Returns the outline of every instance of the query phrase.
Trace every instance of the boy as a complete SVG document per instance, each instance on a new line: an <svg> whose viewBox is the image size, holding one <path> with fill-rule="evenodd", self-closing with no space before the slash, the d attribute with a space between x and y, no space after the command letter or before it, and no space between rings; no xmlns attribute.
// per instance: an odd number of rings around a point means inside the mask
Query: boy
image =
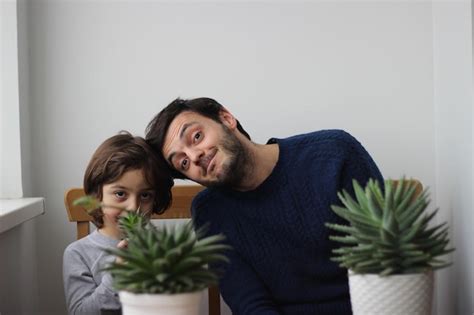
<svg viewBox="0 0 474 315"><path fill-rule="evenodd" d="M87 195L91 195L101 200L105 207L96 209L90 213L97 228L94 232L82 239L75 241L66 248L63 259L63 277L67 306L70 314L100 314L101 309L113 310L121 307L118 296L112 287L112 279L110 274L101 270L115 258L105 252L104 248L116 246L121 247L126 246L126 241L121 241L121 233L118 227L118 218L123 215L122 209L133 211L139 209L144 214L161 213L170 206L173 182L162 161L150 148L142 137L134 137L128 133L121 133L108 139L101 144L92 156L84 176L84 190Z"/></svg>

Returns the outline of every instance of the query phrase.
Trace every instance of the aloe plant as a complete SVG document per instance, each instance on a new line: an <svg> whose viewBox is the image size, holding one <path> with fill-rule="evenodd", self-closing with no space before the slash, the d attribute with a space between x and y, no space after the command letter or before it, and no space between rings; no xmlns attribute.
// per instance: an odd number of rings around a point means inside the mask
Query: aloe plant
<svg viewBox="0 0 474 315"><path fill-rule="evenodd" d="M370 179L364 189L354 179L353 184L355 199L345 190L338 194L344 207L334 205L330 208L338 215L348 221L348 225L326 223L327 227L338 232L340 235L332 235L329 239L342 243L341 247L333 250L334 256L332 260L338 262L340 266L351 270L356 273L367 273L385 275L418 273L445 267L451 264L437 258L455 250L448 248L448 229L445 223L430 227L429 223L436 214L438 209L430 213L426 211L429 201L429 194L427 190L423 190L420 194L416 193L416 182L402 179L397 182L390 180L385 181L385 188L383 192L377 181Z"/></svg>
<svg viewBox="0 0 474 315"><path fill-rule="evenodd" d="M115 289L138 293L160 293L171 294L200 291L218 282L218 271L209 268L210 264L228 262L228 258L222 253L231 247L222 243L225 238L222 234L203 237L205 232L203 228L194 231L192 221L182 224L169 227L158 228L151 223L148 218L137 212L129 212L119 219L119 226L128 242L128 246L124 248L113 248L105 249L107 252L121 258L104 268L112 274ZM80 205L89 211L97 208L98 204L94 198L88 197L77 200L76 204Z"/></svg>

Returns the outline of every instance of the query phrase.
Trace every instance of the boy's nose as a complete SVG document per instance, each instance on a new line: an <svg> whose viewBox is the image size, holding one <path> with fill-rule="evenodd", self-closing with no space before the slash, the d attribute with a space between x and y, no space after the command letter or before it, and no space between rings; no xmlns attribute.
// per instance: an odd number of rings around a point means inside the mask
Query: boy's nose
<svg viewBox="0 0 474 315"><path fill-rule="evenodd" d="M140 203L139 198L132 196L129 197L128 202L126 208L127 211L137 211L139 209L140 205Z"/></svg>

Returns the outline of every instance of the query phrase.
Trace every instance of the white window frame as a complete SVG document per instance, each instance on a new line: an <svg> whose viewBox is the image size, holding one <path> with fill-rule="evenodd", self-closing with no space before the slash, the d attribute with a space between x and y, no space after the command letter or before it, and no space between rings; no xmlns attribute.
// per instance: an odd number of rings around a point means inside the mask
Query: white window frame
<svg viewBox="0 0 474 315"><path fill-rule="evenodd" d="M0 66L0 233L10 229L36 216L44 213L44 198L23 198L21 147L20 136L20 116L19 93L18 62L18 38L17 15L17 0L0 0L0 55L1 59Z"/></svg>

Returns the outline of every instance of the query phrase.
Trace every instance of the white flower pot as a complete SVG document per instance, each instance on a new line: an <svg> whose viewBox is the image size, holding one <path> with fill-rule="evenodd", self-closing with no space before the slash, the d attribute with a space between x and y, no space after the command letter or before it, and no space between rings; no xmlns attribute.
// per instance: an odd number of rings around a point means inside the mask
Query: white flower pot
<svg viewBox="0 0 474 315"><path fill-rule="evenodd" d="M372 314L383 315L407 315L411 314L424 315L430 315L432 302L433 288L433 272L418 274L394 275L383 277L373 274L356 274L349 271L349 283L352 309L354 315L368 315Z"/></svg>
<svg viewBox="0 0 474 315"><path fill-rule="evenodd" d="M136 294L124 291L119 291L119 295L122 306L122 314L125 315L198 315L199 311L200 301L204 291L176 294Z"/></svg>

